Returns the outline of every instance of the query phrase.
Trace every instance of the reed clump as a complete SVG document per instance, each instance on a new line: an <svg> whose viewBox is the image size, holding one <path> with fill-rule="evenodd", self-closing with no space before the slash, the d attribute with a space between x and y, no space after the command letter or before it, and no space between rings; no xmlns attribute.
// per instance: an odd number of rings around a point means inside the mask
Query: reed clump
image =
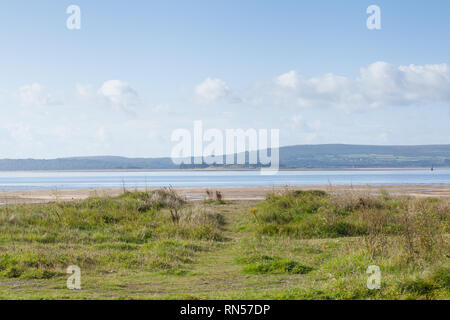
<svg viewBox="0 0 450 320"><path fill-rule="evenodd" d="M210 203L217 204L221 205L226 204L223 194L221 191L217 190L206 189L205 194L206 192L206 197L204 201L206 203Z"/></svg>

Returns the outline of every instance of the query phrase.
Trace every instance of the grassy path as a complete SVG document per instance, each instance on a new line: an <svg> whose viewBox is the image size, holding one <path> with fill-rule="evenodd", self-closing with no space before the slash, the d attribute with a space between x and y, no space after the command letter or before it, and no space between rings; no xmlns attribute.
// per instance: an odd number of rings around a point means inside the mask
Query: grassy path
<svg viewBox="0 0 450 320"><path fill-rule="evenodd" d="M151 226L159 232L179 232L181 225L174 225L165 210L152 214L147 211L141 212L139 206L132 207L133 203L141 204L132 193L124 204L123 199L93 199L92 203L82 204L94 209L81 209L77 204L64 206L50 205L33 205L10 208L0 214L0 299L267 299L319 299L448 298L448 257L441 262L420 266L410 266L399 263L396 254L373 260L368 254L362 237L333 237L317 239L299 239L287 236L264 236L255 232L253 216L249 211L256 203L251 201L230 201L225 204L203 204L214 216L219 214L223 219L220 229L223 241L199 239L187 236L152 237L143 241ZM67 290L65 269L68 264L82 265L82 291ZM383 290L369 291L366 286L367 277L366 273L367 265L379 264L383 272ZM29 271L48 270L56 272L47 277ZM300 265L311 269L305 272L290 272ZM201 235L209 235L203 228ZM197 221L189 232L199 225ZM65 230L66 225L73 229Z"/></svg>

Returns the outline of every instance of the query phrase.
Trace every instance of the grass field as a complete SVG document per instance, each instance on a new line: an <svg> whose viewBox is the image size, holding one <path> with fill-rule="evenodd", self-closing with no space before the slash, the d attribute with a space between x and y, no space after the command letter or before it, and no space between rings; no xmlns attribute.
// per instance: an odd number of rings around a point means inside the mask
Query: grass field
<svg viewBox="0 0 450 320"><path fill-rule="evenodd" d="M450 198L394 197L383 191L376 195L357 193L332 194L319 191L285 191L268 195L265 201L228 201L214 192L209 193L210 201L187 202L174 191L168 189L145 192L127 192L117 197L91 197L87 200L44 204L23 204L0 206L0 298L9 299L450 299L449 231ZM70 264L81 267L81 290L68 290L66 269ZM381 289L368 290L366 269L372 265L379 266L381 271Z"/></svg>

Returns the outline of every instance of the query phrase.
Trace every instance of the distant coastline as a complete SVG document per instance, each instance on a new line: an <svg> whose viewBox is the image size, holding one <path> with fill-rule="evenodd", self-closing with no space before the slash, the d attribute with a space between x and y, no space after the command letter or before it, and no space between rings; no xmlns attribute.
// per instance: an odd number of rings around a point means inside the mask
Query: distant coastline
<svg viewBox="0 0 450 320"><path fill-rule="evenodd" d="M33 172L108 172L191 172L206 172L215 171L219 172L248 171L260 171L260 168L237 168L233 169L217 167L211 168L197 168L175 169L87 169L57 170L0 170L0 172L6 173ZM281 168L278 170L282 172L295 171L345 171L385 171L418 170L429 170L431 167L388 167L384 168L380 167L368 168L351 168L339 167L335 168L329 167L324 168ZM448 167L439 167L433 169L435 170L450 170L450 166Z"/></svg>
<svg viewBox="0 0 450 320"><path fill-rule="evenodd" d="M276 191L282 191L287 189L298 190L321 190L329 192L345 193L346 192L357 192L374 193L378 192L382 189L393 195L405 195L421 197L445 197L450 196L450 186L431 186L427 185L419 186L401 186L397 185L385 186L334 186L325 185L321 186L292 186L286 187L276 186L272 187L268 186L250 187L223 187L211 188L214 190L220 190L223 194L226 200L238 200L242 201L263 200L267 194ZM56 201L67 201L82 200L94 195L103 196L117 196L124 192L119 188L111 188L109 189L82 189L60 190L0 190L0 204L27 203L42 203ZM206 188L196 187L198 188L174 188L181 194L191 200L200 200L204 198ZM143 191L151 189L141 188L137 190Z"/></svg>
<svg viewBox="0 0 450 320"><path fill-rule="evenodd" d="M279 170L382 170L405 169L450 168L450 145L389 146L354 145L336 144L329 144L325 145L303 145L280 147L279 152ZM265 166L260 163L250 164L249 160L252 153L245 153L245 160L244 164L224 165L225 156L217 156L219 164L209 165L201 161L197 165L186 164L176 165L170 157L152 158L132 158L113 156L72 157L68 158L46 159L0 159L0 171L95 171L112 170L137 171L200 170L225 170L229 171L242 170L257 170ZM193 159L186 158L184 163L198 163ZM238 154L234 154L237 160Z"/></svg>

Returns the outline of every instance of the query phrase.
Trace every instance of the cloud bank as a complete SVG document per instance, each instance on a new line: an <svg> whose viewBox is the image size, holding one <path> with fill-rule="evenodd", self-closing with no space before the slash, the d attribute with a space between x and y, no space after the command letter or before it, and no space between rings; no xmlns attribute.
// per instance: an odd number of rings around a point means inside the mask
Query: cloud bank
<svg viewBox="0 0 450 320"><path fill-rule="evenodd" d="M322 107L331 107L350 110L365 108L377 108L385 106L396 106L435 103L450 103L450 68L445 64L439 64L395 66L385 62L376 62L366 67L362 67L357 77L353 78L329 73L320 76L307 78L303 76L294 70L289 71L276 77L271 81L240 93L231 90L224 80L209 78L195 87L195 94L201 101L209 103L241 101L250 105L271 104L278 105L282 104L313 108Z"/></svg>
<svg viewBox="0 0 450 320"><path fill-rule="evenodd" d="M31 106L44 106L53 105L61 103L55 97L48 93L44 87L38 83L34 83L30 85L26 85L22 86L19 90L19 99L22 105Z"/></svg>
<svg viewBox="0 0 450 320"><path fill-rule="evenodd" d="M274 81L276 95L295 99L296 104L304 107L327 106L349 109L358 108L374 108L389 105L394 106L441 102L446 103L450 102L450 70L446 64L398 66L394 66L385 62L375 62L367 67L361 68L359 76L355 79L329 73L319 77L305 78L294 71L290 71L277 77Z"/></svg>

